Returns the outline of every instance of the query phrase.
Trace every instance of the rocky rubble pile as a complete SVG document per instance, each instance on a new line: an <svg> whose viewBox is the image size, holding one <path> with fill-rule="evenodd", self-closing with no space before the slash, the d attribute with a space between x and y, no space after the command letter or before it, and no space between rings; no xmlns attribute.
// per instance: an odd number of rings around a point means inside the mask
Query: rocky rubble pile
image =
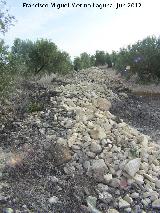
<svg viewBox="0 0 160 213"><path fill-rule="evenodd" d="M112 106L111 101L119 98L119 94L114 93L111 89L108 89L110 80L103 70L92 68L74 74L70 79L66 79L67 84L55 86L55 83L52 89L60 95L56 99L50 95L48 108L38 113L30 114L23 120L20 125L22 129L30 128L29 132L33 134L31 138L24 142L31 145L31 150L34 150L35 156L41 156L41 161L31 157L27 158L29 165L34 161L39 163L39 170L43 163L43 170L48 167L55 167L57 172L48 169L46 173L39 173L39 177L46 183L46 179L55 186L57 190L51 187L51 192L44 196L37 194L45 201L41 206L41 210L49 212L68 212L115 213L121 212L124 213L147 213L160 212L160 147L152 141L149 136L142 134L109 112ZM30 125L34 123L36 128L33 130ZM66 208L67 199L69 200L70 206ZM69 185L66 185L68 177L70 180ZM35 138L34 133L35 129L37 133ZM38 168L38 163L36 169L33 166L33 171ZM28 134L23 130L23 135ZM33 208L36 209L37 205L36 203ZM26 161L21 159L22 164ZM68 198L65 197L67 192ZM36 154L40 152L40 155Z"/></svg>
<svg viewBox="0 0 160 213"><path fill-rule="evenodd" d="M125 212L139 212L143 210L147 212L153 208L160 209L160 201L159 197L160 189L160 147L151 141L149 137L140 133L113 115L109 111L111 104L106 98L100 98L106 96L105 91L101 88L104 85L99 85L98 91L95 84L93 88L91 83L86 84L83 82L73 86L69 85L62 88L62 96L63 106L69 111L75 110L76 116L76 121L73 128L69 132L67 139L63 143L68 145L74 153L72 161L65 166L65 171L72 174L78 169L83 175L87 175L93 178L97 181L97 186L95 186L97 193L97 197L91 199L98 199L103 202L106 207L112 209L107 212L118 212L112 208ZM79 97L66 98L66 94L75 94L77 90ZM69 125L72 121L68 121L65 125ZM92 78L96 77L92 73ZM83 98L80 98L82 94Z"/></svg>

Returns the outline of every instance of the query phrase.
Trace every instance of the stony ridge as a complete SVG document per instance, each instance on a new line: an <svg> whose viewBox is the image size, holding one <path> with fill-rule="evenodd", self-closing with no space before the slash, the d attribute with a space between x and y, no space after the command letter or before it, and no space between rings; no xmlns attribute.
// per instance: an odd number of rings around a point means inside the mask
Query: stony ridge
<svg viewBox="0 0 160 213"><path fill-rule="evenodd" d="M160 211L160 147L152 141L150 137L141 133L108 111L112 108L112 101L116 99L125 100L127 90L118 78L119 88L111 90L114 82L111 76L107 75L105 71L97 68L90 68L66 77L67 78L56 76L49 85L36 84L31 90L27 90L28 97L43 102L43 108L40 112L29 113L23 112L21 117L11 122L12 125L8 126L5 123L1 128L1 144L3 148L1 151L1 176L2 180L0 201L5 212L38 212L68 212L115 213L119 212L134 213L151 213Z"/></svg>

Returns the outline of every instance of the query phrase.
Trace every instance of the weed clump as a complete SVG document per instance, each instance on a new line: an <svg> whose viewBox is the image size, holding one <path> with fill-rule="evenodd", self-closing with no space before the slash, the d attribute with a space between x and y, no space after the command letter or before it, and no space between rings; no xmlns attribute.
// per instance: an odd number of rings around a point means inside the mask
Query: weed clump
<svg viewBox="0 0 160 213"><path fill-rule="evenodd" d="M38 102L30 102L28 106L27 112L29 113L41 111L43 110L43 104L42 104Z"/></svg>

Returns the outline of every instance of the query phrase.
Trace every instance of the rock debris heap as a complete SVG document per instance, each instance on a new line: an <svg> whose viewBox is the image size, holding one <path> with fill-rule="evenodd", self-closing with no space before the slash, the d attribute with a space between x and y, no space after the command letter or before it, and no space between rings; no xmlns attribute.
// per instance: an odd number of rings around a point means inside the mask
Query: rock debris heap
<svg viewBox="0 0 160 213"><path fill-rule="evenodd" d="M64 109L69 113L75 113L74 117L68 118L61 120L61 125L67 129L66 137L58 136L54 139L54 143L62 148L59 158L59 163L63 158L61 165L63 165L63 170L66 175L74 177L78 173L82 178L86 177L93 181L94 185L92 185L93 193L88 190L83 198L83 202L78 212L111 213L125 212L128 213L133 212L137 213L160 212L160 147L152 141L149 136L142 134L109 112L112 106L112 100L122 98L111 90L107 88L109 84L110 79L105 72L97 68L91 68L93 69L83 70L75 74L69 79L66 78L67 85L53 86L56 91L60 93L59 100L61 100L58 107ZM57 196L52 196L48 201L53 204L59 202ZM58 115L54 114L54 120L58 120ZM66 212L75 212L72 209ZM52 96L50 102L54 102ZM58 167L58 160L56 165Z"/></svg>

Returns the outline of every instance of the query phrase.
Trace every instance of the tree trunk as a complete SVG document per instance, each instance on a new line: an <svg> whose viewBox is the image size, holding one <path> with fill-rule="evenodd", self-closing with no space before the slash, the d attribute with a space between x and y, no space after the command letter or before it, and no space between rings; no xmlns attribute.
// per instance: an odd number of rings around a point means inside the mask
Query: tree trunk
<svg viewBox="0 0 160 213"><path fill-rule="evenodd" d="M45 64L43 64L40 68L35 71L35 74L38 74L45 66Z"/></svg>

